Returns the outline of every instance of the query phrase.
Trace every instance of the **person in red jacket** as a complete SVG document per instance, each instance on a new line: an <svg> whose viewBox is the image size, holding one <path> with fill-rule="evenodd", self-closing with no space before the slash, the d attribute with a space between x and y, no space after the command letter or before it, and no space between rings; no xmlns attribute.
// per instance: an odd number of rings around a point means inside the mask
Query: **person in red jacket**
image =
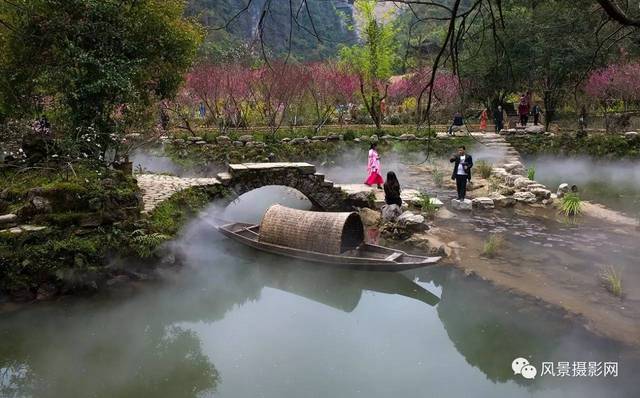
<svg viewBox="0 0 640 398"><path fill-rule="evenodd" d="M518 107L518 114L520 118L520 123L522 127L526 127L528 121L528 117L530 109L529 108L529 104L525 95L522 95L520 99L520 103Z"/></svg>

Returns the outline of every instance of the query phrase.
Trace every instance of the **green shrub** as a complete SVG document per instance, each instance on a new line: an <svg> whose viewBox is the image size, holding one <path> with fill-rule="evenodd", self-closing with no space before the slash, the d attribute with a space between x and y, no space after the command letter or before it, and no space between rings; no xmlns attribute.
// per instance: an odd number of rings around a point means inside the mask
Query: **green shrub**
<svg viewBox="0 0 640 398"><path fill-rule="evenodd" d="M492 258L496 256L502 247L504 243L504 238L500 235L492 234L485 242L483 248L483 254L487 257Z"/></svg>
<svg viewBox="0 0 640 398"><path fill-rule="evenodd" d="M166 234L156 233L147 234L140 230L136 230L131 235L130 246L140 258L148 258L152 255L156 248L166 241L172 238Z"/></svg>
<svg viewBox="0 0 640 398"><path fill-rule="evenodd" d="M352 130L347 130L343 135L343 139L346 141L353 141L356 137L356 135L354 131Z"/></svg>
<svg viewBox="0 0 640 398"><path fill-rule="evenodd" d="M493 169L492 165L487 162L483 160L476 163L476 168L483 179L488 179L491 175Z"/></svg>
<svg viewBox="0 0 640 398"><path fill-rule="evenodd" d="M582 202L578 194L574 193L568 193L563 196L561 203L561 208L560 206L561 211L565 216L569 216L571 217L576 216L581 214L582 210Z"/></svg>

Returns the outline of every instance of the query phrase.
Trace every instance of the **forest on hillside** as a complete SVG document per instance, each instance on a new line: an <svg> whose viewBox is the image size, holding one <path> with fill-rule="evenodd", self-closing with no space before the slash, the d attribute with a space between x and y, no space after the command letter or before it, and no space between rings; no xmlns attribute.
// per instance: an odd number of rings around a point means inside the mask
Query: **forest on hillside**
<svg viewBox="0 0 640 398"><path fill-rule="evenodd" d="M290 55L301 61L320 60L336 56L339 46L354 44L356 37L352 10L345 1L315 1L303 2L299 0L274 0L265 8L265 0L189 0L185 15L196 18L207 30L207 36L201 50L203 56L211 59L222 60L245 58L252 54L265 52L268 56L277 57ZM262 35L257 31L260 24Z"/></svg>

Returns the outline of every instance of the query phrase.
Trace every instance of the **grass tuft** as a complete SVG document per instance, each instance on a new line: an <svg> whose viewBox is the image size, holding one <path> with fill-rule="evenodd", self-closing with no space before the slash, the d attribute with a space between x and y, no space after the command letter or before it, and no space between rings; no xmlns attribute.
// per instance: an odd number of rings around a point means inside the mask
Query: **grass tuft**
<svg viewBox="0 0 640 398"><path fill-rule="evenodd" d="M493 168L493 166L487 162L483 160L478 162L475 166L479 173L483 179L488 179L491 175Z"/></svg>
<svg viewBox="0 0 640 398"><path fill-rule="evenodd" d="M483 249L483 255L487 257L492 258L496 256L504 244L504 238L500 235L493 234L485 241Z"/></svg>
<svg viewBox="0 0 640 398"><path fill-rule="evenodd" d="M444 172L440 169L439 168L434 166L433 170L432 171L432 175L434 182L435 186L439 188L443 187L444 183Z"/></svg>
<svg viewBox="0 0 640 398"><path fill-rule="evenodd" d="M606 289L611 293L617 297L622 297L622 279L621 274L615 267L610 265L602 272L601 277L603 283Z"/></svg>
<svg viewBox="0 0 640 398"><path fill-rule="evenodd" d="M428 216L434 216L438 209L436 205L431 202L431 197L426 193L420 193L418 196L418 200L416 204L417 207L420 207L422 213L426 214Z"/></svg>
<svg viewBox="0 0 640 398"><path fill-rule="evenodd" d="M527 178L532 181L535 180L536 171L535 167L529 167L527 171Z"/></svg>
<svg viewBox="0 0 640 398"><path fill-rule="evenodd" d="M571 217L580 215L582 212L582 202L578 194L574 193L568 193L563 196L560 209L562 213L566 216Z"/></svg>

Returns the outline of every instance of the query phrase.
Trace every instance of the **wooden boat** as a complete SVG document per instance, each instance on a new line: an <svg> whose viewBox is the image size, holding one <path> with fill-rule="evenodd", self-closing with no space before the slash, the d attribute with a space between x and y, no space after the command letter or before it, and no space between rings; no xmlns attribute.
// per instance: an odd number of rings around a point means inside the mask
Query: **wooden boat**
<svg viewBox="0 0 640 398"><path fill-rule="evenodd" d="M442 258L411 255L402 251L365 243L362 223L358 213L337 213L305 211L287 208L279 205L274 205L268 209L259 225L244 223L230 223L218 226L218 230L224 235L246 245L266 252L328 265L341 268L376 271L399 271L422 267L437 263Z"/></svg>

